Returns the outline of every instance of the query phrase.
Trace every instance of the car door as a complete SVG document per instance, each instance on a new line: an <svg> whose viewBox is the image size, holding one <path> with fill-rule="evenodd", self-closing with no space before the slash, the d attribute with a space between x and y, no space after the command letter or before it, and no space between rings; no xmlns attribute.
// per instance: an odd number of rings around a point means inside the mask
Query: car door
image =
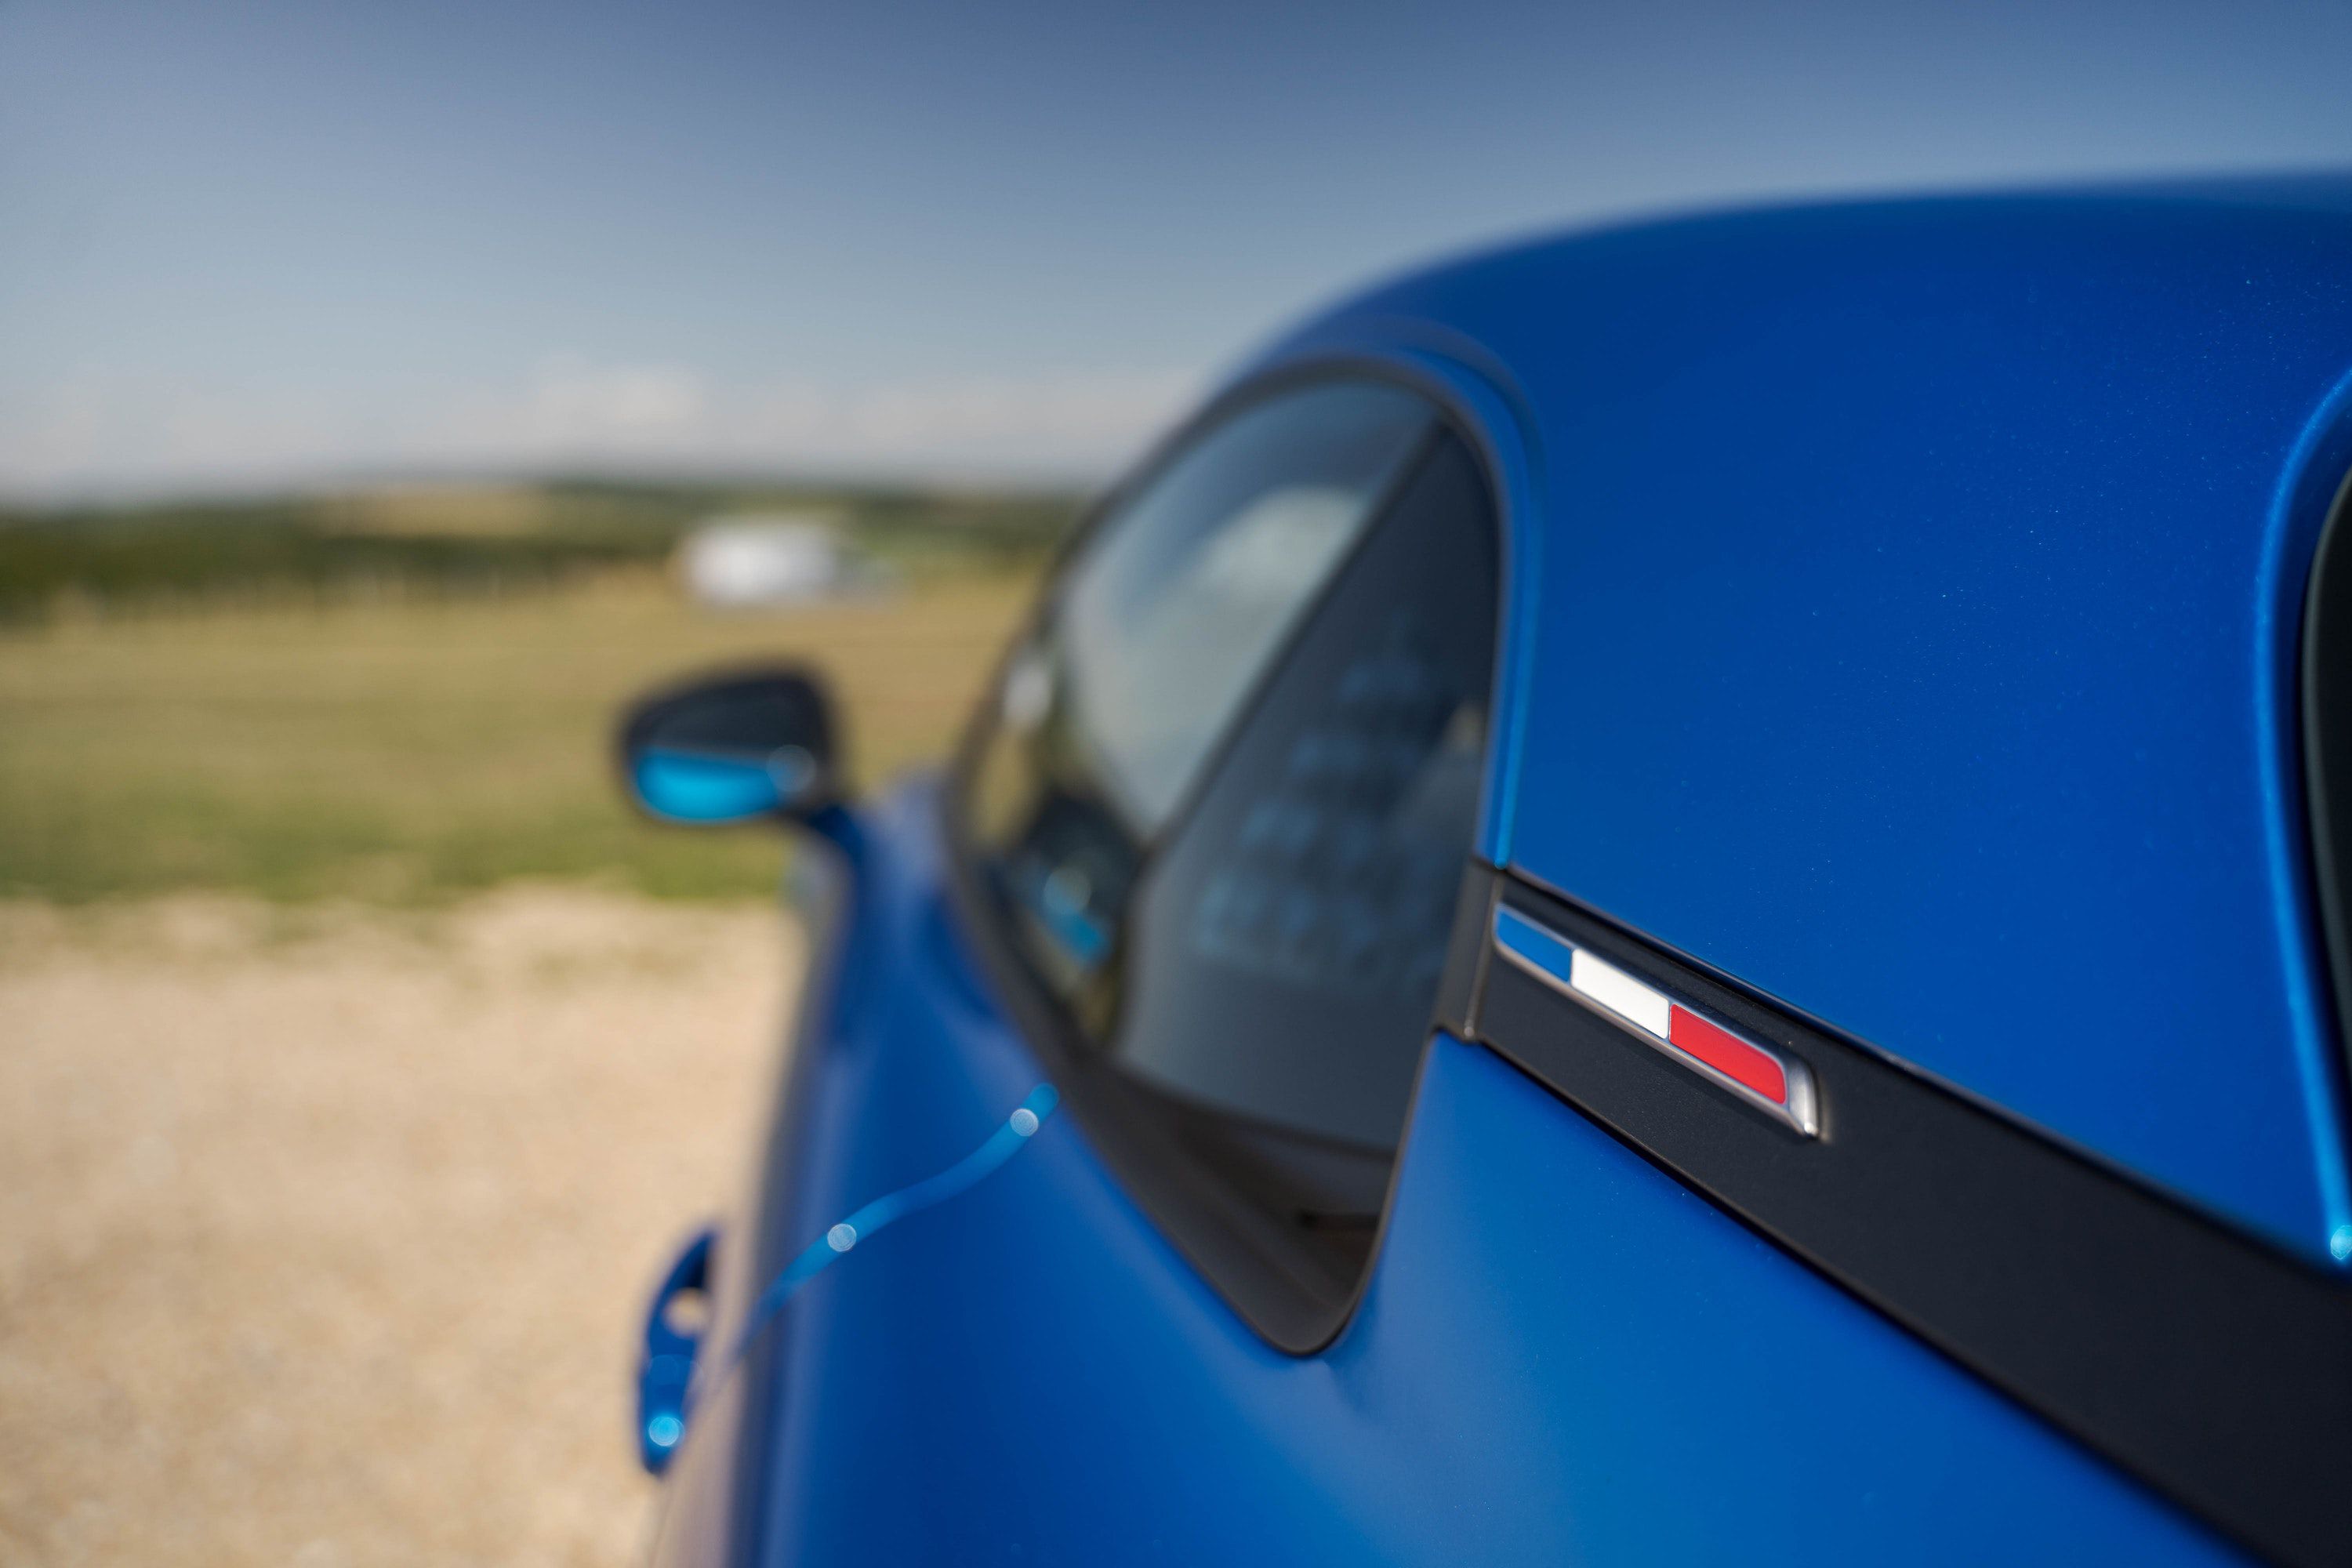
<svg viewBox="0 0 2352 1568"><path fill-rule="evenodd" d="M992 1176L853 1250L793 1297L696 1427L682 1482L712 1501L671 1510L669 1563L1772 1562L2217 1560L2227 1552L2170 1510L1679 1184L1493 1049L1436 1027L1451 928L1486 942L1490 879L1470 858L1483 797L1498 784L1488 733L1504 545L1475 423L1431 391L1366 372L1289 372L1226 397L1124 490L1069 556L1005 664L951 780L900 790L842 827L844 891L721 1329L761 1279L856 1205L949 1167L1046 1079L1065 1107Z"/></svg>

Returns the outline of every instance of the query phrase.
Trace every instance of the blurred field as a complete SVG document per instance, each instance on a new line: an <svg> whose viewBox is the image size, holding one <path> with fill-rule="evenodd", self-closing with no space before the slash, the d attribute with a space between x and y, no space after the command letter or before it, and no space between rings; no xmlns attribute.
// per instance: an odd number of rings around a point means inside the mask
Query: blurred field
<svg viewBox="0 0 2352 1568"><path fill-rule="evenodd" d="M914 490L856 487L560 480L535 484L415 484L335 493L38 510L0 504L0 625L37 621L85 606L196 608L292 602L331 605L397 593L412 597L484 597L573 584L619 565L658 566L694 524L716 514L763 513L824 520L851 548L900 570L928 575L1000 572L1035 563L1069 525L1079 501L1067 492Z"/></svg>
<svg viewBox="0 0 2352 1568"><path fill-rule="evenodd" d="M0 904L0 1563L69 1568L415 1568L419 1565L622 1565L640 1560L656 1489L635 1468L629 1436L631 1350L645 1294L687 1226L732 1200L749 1160L799 942L772 907L696 905L543 889L506 890L437 911L289 908L204 895L68 910Z"/></svg>
<svg viewBox="0 0 2352 1568"><path fill-rule="evenodd" d="M617 806L606 741L615 705L651 679L710 663L772 656L809 659L833 674L845 710L853 768L866 782L944 751L1032 589L1029 571L1003 569L919 577L897 595L751 617L697 613L653 570L616 570L568 588L502 597L425 597L173 614L68 616L0 633L0 896L71 901L200 889L242 889L278 900L346 897L391 905L426 902L523 878L573 879L673 898L757 894L773 886L778 857L772 834L686 834L636 823Z"/></svg>
<svg viewBox="0 0 2352 1568"><path fill-rule="evenodd" d="M835 678L855 773L866 783L944 751L1030 591L1034 565L967 561L955 572L911 571L898 595L749 617L697 612L653 566L580 568L486 593L401 577L296 592L263 577L190 595L58 600L0 628L0 1563L203 1565L624 1564L640 1557L654 1488L635 1469L628 1429L632 1346L643 1295L686 1227L733 1198L771 1078L799 940L772 901L786 840L774 831L664 831L632 818L614 792L606 739L615 706L646 683L703 665L768 657L811 660Z"/></svg>
<svg viewBox="0 0 2352 1568"><path fill-rule="evenodd" d="M629 1377L641 1300L685 1229L733 1199L771 1080L800 938L773 903L783 834L664 830L632 817L613 787L613 710L648 682L736 659L804 659L833 676L858 782L943 754L1031 591L1048 510L942 519L865 496L858 542L904 578L891 595L746 616L698 612L662 574L670 534L711 496L439 492L69 526L0 521L0 1563L354 1568L425 1563L624 1564L640 1559L655 1489L632 1462Z"/></svg>

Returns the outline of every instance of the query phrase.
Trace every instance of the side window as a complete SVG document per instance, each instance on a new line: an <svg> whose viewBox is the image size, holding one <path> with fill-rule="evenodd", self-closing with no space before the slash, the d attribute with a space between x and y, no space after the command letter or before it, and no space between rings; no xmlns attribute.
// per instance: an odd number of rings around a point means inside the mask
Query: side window
<svg viewBox="0 0 2352 1568"><path fill-rule="evenodd" d="M1497 557L1492 506L1477 461L1425 402L1386 385L1338 382L1254 404L1179 454L1074 557L1012 661L963 778L963 833L973 875L1025 982L1050 999L1098 1094L1075 1096L1131 1187L1230 1299L1278 1342L1307 1343L1345 1302L1368 1258L1438 984L1453 902L1475 831L1496 617Z"/></svg>
<svg viewBox="0 0 2352 1568"><path fill-rule="evenodd" d="M1197 775L1255 680L1368 521L1434 423L1424 402L1389 386L1332 383L1253 405L1181 452L1092 534L1053 590L1031 637L1012 659L969 791L968 832L1029 963L1092 1032L1107 1030L1116 993L1108 964L1141 859Z"/></svg>
<svg viewBox="0 0 2352 1568"><path fill-rule="evenodd" d="M1495 619L1495 544L1475 460L1449 435L1428 455L1344 574L1241 728L1196 807L1145 877L1131 921L1123 1018L1108 1049L1128 1070L1197 1104L1337 1144L1382 1152L1395 1147L1436 993L1454 896L1475 827Z"/></svg>

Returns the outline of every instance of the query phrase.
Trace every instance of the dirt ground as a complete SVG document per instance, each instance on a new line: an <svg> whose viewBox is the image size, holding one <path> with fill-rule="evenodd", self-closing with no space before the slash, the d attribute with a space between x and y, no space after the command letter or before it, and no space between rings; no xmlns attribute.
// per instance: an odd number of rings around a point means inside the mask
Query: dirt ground
<svg viewBox="0 0 2352 1568"><path fill-rule="evenodd" d="M799 961L796 933L768 907L662 905L618 895L522 889L437 912L308 911L196 896L71 911L0 903L0 1562L12 1564L527 1565L629 1563L641 1554L654 1494L629 1449L629 1352L643 1296L683 1231L732 1196L771 1079L783 1001Z"/></svg>

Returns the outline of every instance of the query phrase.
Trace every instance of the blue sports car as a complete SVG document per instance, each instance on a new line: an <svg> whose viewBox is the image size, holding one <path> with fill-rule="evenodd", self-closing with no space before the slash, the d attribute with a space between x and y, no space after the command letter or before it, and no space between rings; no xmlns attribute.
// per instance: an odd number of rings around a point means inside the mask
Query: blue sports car
<svg viewBox="0 0 2352 1568"><path fill-rule="evenodd" d="M656 1560L668 1568L889 1563L2352 1563L2352 1223L2345 1053L2352 991L2352 181L2137 189L1755 211L1625 227L1496 251L1388 283L1274 345L1109 495L1066 552L946 772L853 801L822 688L791 669L727 670L647 698L620 737L627 788L657 818L797 824L794 893L821 933L753 1189L722 1229L687 1248L649 1313L640 1385L646 1461L670 1477Z"/></svg>

